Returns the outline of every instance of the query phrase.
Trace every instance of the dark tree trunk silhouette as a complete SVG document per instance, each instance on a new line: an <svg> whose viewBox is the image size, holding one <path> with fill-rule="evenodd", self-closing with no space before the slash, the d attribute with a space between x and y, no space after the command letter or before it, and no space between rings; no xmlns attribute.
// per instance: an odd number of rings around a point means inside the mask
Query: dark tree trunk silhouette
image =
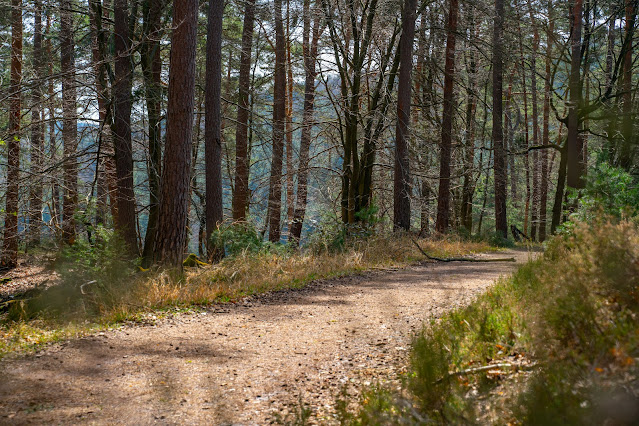
<svg viewBox="0 0 639 426"><path fill-rule="evenodd" d="M539 133L539 126L537 86L537 79L536 60L538 52L540 40L535 21L533 12L531 7L530 13L533 29L533 50L531 54L531 85L532 107L533 145L537 147L540 143ZM540 151L535 149L532 153L532 194L531 217L531 222L530 237L533 241L537 241L537 235L540 198Z"/></svg>
<svg viewBox="0 0 639 426"><path fill-rule="evenodd" d="M115 224L118 231L132 254L137 255L138 249L136 225L135 197L133 187L133 159L131 129L131 105L132 73L131 40L129 33L129 13L127 0L114 0L114 13L115 31L114 35L115 53L115 81L113 87L114 117L114 124L113 129L117 184L117 191L116 195L118 212Z"/></svg>
<svg viewBox="0 0 639 426"><path fill-rule="evenodd" d="M195 59L197 43L197 24L198 0L173 0L173 32L171 40L171 57L170 61L167 114L166 142L162 172L162 184L159 213L159 219L156 240L155 257L157 262L164 265L181 267L187 236L186 228L190 189L191 148L193 129L195 82Z"/></svg>
<svg viewBox="0 0 639 426"><path fill-rule="evenodd" d="M547 31L546 44L545 73L544 98L543 115L543 124L542 145L549 145L550 109L551 80L552 50L554 23L552 8L552 1L548 2L549 23ZM548 150L545 149L540 152L541 158L540 204L539 207L539 234L538 238L540 242L545 241L547 229L547 208L549 177Z"/></svg>
<svg viewBox="0 0 639 426"><path fill-rule="evenodd" d="M29 222L29 246L37 246L40 242L40 234L42 218L41 212L43 203L42 199L43 195L43 184L41 173L44 145L44 135L42 99L42 74L43 56L42 37L43 33L42 22L42 0L35 0L34 17L33 52L33 67L35 84L32 90L32 103L31 110L32 114L31 145L30 159L31 161L31 175L34 179L30 189Z"/></svg>
<svg viewBox="0 0 639 426"><path fill-rule="evenodd" d="M580 136L579 131L580 120L579 115L579 109L581 102L581 97L582 83L580 79L581 51L582 10L583 0L574 0L570 2L571 10L570 16L571 24L571 35L569 41L571 56L571 64L569 80L570 100L568 107L568 132L566 145L567 165L567 186L576 189L582 189L585 185L584 178L585 166L583 162L583 140Z"/></svg>
<svg viewBox="0 0 639 426"><path fill-rule="evenodd" d="M147 267L153 260L153 252L157 228L159 209L162 150L161 137L161 115L162 89L161 80L162 62L160 54L161 26L161 17L165 4L165 0L145 0L143 4L143 30L144 38L141 53L141 63L143 72L148 121L148 130L149 156L147 165L149 182L149 213L143 251L143 262Z"/></svg>
<svg viewBox="0 0 639 426"><path fill-rule="evenodd" d="M287 0L286 29L286 103L285 111L286 121L286 195L287 219L290 223L294 215L295 206L294 189L293 144L293 66L291 54L291 31L290 0ZM289 239L291 230L289 226Z"/></svg>
<svg viewBox="0 0 639 426"><path fill-rule="evenodd" d="M400 62L398 86L398 97L396 131L394 174L394 229L410 230L411 207L410 202L411 195L408 145L410 140L411 96L413 49L415 25L416 0L405 0L402 15L402 33L399 46L400 54Z"/></svg>
<svg viewBox="0 0 639 426"><path fill-rule="evenodd" d="M211 234L223 220L222 187L222 171L221 167L222 157L221 124L222 126L221 113L222 42L222 27L224 7L224 0L209 0L209 9L207 37L206 68L206 90L205 107L206 111L205 124L205 154L206 176L206 199L205 203L206 237L207 254L211 258L220 256L221 252L209 246L209 241Z"/></svg>
<svg viewBox="0 0 639 426"><path fill-rule="evenodd" d="M269 188L268 211L267 215L269 231L269 241L279 243L281 231L280 227L281 215L282 181L282 169L285 131L285 126L286 70L286 52L282 13L282 0L274 0L274 19L276 39L275 48L274 92L273 111L273 147L270 178Z"/></svg>
<svg viewBox="0 0 639 426"><path fill-rule="evenodd" d="M289 241L299 242L306 211L308 192L309 156L314 120L315 87L318 41L320 34L321 19L317 16L312 20L310 4L310 0L304 0L303 49L305 76L305 83L304 102L300 143L297 191L297 197L293 219L290 225L290 232ZM313 22L312 41L311 38L311 21Z"/></svg>
<svg viewBox="0 0 639 426"><path fill-rule="evenodd" d="M475 92L477 84L476 55L474 47L476 30L475 25L474 6L469 4L468 19L468 24L469 38L467 47L469 59L468 64L468 84L466 92L467 99L466 112L466 127L464 149L464 164L461 209L461 225L470 233L472 233L473 214L474 177L475 137L475 115L477 107L477 96Z"/></svg>
<svg viewBox="0 0 639 426"><path fill-rule="evenodd" d="M443 233L447 231L449 227L450 207L450 188L452 137L452 131L454 108L454 84L455 62L455 41L457 26L458 8L459 10L458 0L450 0L449 12L447 28L447 35L444 86L444 95L442 121L440 164L439 184L436 229L437 232Z"/></svg>
<svg viewBox="0 0 639 426"><path fill-rule="evenodd" d="M248 210L249 194L249 188L248 184L250 159L248 149L248 124L250 108L249 97L251 74L251 57L255 7L255 0L246 0L245 4L243 28L240 60L238 106L236 130L236 164L235 183L232 202L233 219L237 221L244 221Z"/></svg>
<svg viewBox="0 0 639 426"><path fill-rule="evenodd" d="M64 194L62 217L63 240L68 244L74 244L76 235L75 216L78 194L78 170L76 154L78 142L77 137L77 91L75 79L75 65L73 11L74 2L70 0L60 0L60 42L62 81L62 97L63 127L62 131L64 158L63 170Z"/></svg>
<svg viewBox="0 0 639 426"><path fill-rule="evenodd" d="M635 146L635 142L633 132L634 117L633 108L633 92L632 85L633 63L633 37L635 29L636 13L635 7L636 0L625 0L625 8L626 18L625 39L629 40L623 61L623 69L622 90L623 94L622 103L623 104L622 111L623 115L622 126L622 140L619 152L619 165L626 170L630 170L633 164Z"/></svg>
<svg viewBox="0 0 639 426"><path fill-rule="evenodd" d="M12 0L11 5L11 54L9 116L9 140L7 144L8 157L6 199L2 266L12 268L17 265L18 249L18 233L20 158L21 104L22 58L23 37L22 6L22 0Z"/></svg>
<svg viewBox="0 0 639 426"><path fill-rule="evenodd" d="M97 161L97 195L96 224L104 224L106 220L106 213L110 205L112 216L115 221L117 214L117 206L115 200L116 187L115 168L113 158L112 123L113 119L108 81L108 76L110 72L110 64L106 59L107 42L103 25L103 19L108 17L107 8L103 8L101 0L89 0L89 17L92 34L92 56L97 96L99 117L100 121L99 146L100 155ZM111 203L108 202L111 197Z"/></svg>
<svg viewBox="0 0 639 426"><path fill-rule="evenodd" d="M503 85L503 40L504 0L495 0L495 12L493 39L493 109L492 113L493 127L492 134L494 153L494 180L495 202L495 227L497 235L504 239L508 236L506 209L506 183L507 179L506 172L505 156L502 121L503 120L502 97Z"/></svg>

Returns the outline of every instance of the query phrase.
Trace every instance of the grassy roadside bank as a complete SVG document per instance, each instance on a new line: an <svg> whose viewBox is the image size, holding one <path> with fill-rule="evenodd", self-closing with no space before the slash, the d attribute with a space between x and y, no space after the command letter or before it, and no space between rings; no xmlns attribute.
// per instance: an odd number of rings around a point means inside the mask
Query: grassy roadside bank
<svg viewBox="0 0 639 426"><path fill-rule="evenodd" d="M340 251L323 251L319 253L292 252L275 248L253 251L243 250L215 265L187 269L179 276L166 271L131 272L136 269L119 259L117 243L106 239L103 247L97 252L80 247L80 255L67 256L69 260L55 265L61 276L60 284L32 299L14 303L0 318L0 358L10 353L36 350L45 344L79 336L127 322L149 322L159 317L216 303L231 303L245 296L286 288L301 287L314 280L361 273L372 269L404 267L424 258L407 236L402 237L390 236L373 236L365 240L353 242ZM450 237L442 240L420 240L420 245L433 256L457 256L493 250L488 244Z"/></svg>
<svg viewBox="0 0 639 426"><path fill-rule="evenodd" d="M360 402L360 412L340 412L342 424L524 424L541 425L564 424L638 424L639 414L639 224L629 221L614 223L600 221L592 224L577 223L569 234L557 237L549 244L543 258L524 265L509 279L501 281L474 303L427 325L414 340L410 366L402 393L379 388L368 390Z"/></svg>

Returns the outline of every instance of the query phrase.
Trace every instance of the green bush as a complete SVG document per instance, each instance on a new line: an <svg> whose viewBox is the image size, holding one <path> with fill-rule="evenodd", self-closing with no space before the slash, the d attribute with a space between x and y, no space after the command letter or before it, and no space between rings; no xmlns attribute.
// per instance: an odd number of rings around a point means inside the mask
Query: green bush
<svg viewBox="0 0 639 426"><path fill-rule="evenodd" d="M633 217L639 214L639 186L630 174L621 168L616 168L606 162L598 162L589 172L586 178L586 187L578 196L574 191L570 196L571 204L577 202L578 206L573 218L582 221L589 221L601 217L613 217L617 219L624 217Z"/></svg>
<svg viewBox="0 0 639 426"><path fill-rule="evenodd" d="M282 255L288 255L291 250L288 244L273 243L264 240L253 224L248 222L236 222L218 227L211 235L211 242L212 246L224 251L225 256L230 257L234 257L243 253L250 253L254 254L261 253L270 253Z"/></svg>

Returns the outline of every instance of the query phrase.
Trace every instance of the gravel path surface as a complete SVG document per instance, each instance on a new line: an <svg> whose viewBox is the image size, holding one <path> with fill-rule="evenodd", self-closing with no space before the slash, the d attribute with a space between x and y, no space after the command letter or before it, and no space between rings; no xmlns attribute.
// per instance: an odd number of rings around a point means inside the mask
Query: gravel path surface
<svg viewBox="0 0 639 426"><path fill-rule="evenodd" d="M146 326L130 326L51 346L37 354L0 361L0 424L269 424L277 413L284 418L301 397L312 409L314 423L323 424L334 422L332 402L344 384L349 383L352 393L362 384L381 382L395 383L398 374L405 365L411 337L426 319L439 317L445 311L468 303L501 276L511 273L517 265L513 263L427 263L396 271L375 272L360 276L315 282L301 290L280 291L245 300L236 305L218 305L203 313L177 315ZM485 257L516 257L519 265L531 256L524 251L508 251Z"/></svg>

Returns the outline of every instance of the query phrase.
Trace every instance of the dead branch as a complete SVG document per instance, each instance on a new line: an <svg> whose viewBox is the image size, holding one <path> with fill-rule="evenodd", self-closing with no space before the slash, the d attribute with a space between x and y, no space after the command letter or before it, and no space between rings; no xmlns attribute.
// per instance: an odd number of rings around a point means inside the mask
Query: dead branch
<svg viewBox="0 0 639 426"><path fill-rule="evenodd" d="M480 259L463 257L457 258L442 258L431 256L424 251L419 245L415 239L411 239L414 244L423 255L430 260L445 262L461 261L466 262L516 262L515 258L512 257L508 258Z"/></svg>

